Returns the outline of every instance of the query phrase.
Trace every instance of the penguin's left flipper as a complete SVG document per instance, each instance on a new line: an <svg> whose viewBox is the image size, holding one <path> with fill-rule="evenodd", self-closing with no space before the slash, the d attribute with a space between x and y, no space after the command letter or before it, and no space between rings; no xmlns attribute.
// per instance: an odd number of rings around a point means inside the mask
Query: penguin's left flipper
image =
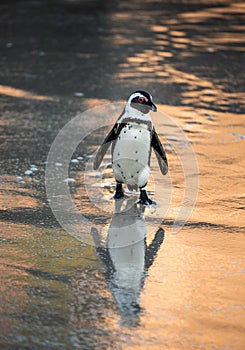
<svg viewBox="0 0 245 350"><path fill-rule="evenodd" d="M111 142L112 142L117 138L118 134L118 129L117 122L110 131L99 148L94 160L93 166L94 170L97 170L99 167L102 161L105 154L110 146Z"/></svg>
<svg viewBox="0 0 245 350"><path fill-rule="evenodd" d="M166 154L159 138L157 133L156 132L155 128L153 128L152 133L151 145L153 148L155 152L158 162L160 169L163 175L166 175L168 171L168 163L167 159Z"/></svg>

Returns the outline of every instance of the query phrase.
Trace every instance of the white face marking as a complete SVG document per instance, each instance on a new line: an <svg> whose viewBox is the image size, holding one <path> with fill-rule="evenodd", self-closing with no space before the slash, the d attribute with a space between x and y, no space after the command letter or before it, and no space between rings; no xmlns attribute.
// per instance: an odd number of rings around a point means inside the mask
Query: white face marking
<svg viewBox="0 0 245 350"><path fill-rule="evenodd" d="M127 104L128 105L130 105L133 99L137 97L139 98L140 97L144 98L142 99L147 99L148 102L148 100L145 96L138 92L137 93L133 93L129 98ZM150 94L151 100L152 98Z"/></svg>
<svg viewBox="0 0 245 350"><path fill-rule="evenodd" d="M131 105L131 103L134 98L138 98L141 97L144 99L146 99L146 97L139 92L135 92L137 93L133 93L129 98L125 107L125 112L118 121L118 123L121 123L125 118L130 119L137 119L139 120L152 122L151 118L150 113L147 113L145 114L135 108L134 109ZM150 94L149 94L151 99L152 101L152 98Z"/></svg>

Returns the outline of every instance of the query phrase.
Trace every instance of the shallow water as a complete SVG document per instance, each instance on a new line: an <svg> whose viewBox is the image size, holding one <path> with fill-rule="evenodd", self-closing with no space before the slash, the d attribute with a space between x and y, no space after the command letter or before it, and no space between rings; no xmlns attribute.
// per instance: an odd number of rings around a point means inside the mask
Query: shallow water
<svg viewBox="0 0 245 350"><path fill-rule="evenodd" d="M0 328L0 349L241 349L245 349L244 322L245 317L244 168L244 3L226 1L152 2L124 1L119 4L100 4L77 1L27 2L11 5L7 1L1 4L2 41L0 100L2 138L1 153L1 241L0 267L1 271ZM67 233L60 225L60 215L53 216L45 190L45 173L48 152L55 137L66 123L87 109L96 106L88 123L80 126L83 131L89 123L92 128L110 124L121 105L118 99L126 99L130 92L143 86L152 92L159 111L152 115L157 130L166 148L169 164L169 174L163 179L153 157L152 172L148 190L159 206L144 210L136 205L136 193L121 205L112 200L114 185L110 165L97 173L91 170L92 155L105 135L107 127L101 128L84 140L74 152L67 177L73 205L88 221L77 222L69 207L60 212L63 222L74 224L75 231ZM64 161L62 156L51 165L53 184L58 183ZM105 103L110 103L111 115L104 115L106 110ZM64 146L72 143L72 137L64 141Z"/></svg>

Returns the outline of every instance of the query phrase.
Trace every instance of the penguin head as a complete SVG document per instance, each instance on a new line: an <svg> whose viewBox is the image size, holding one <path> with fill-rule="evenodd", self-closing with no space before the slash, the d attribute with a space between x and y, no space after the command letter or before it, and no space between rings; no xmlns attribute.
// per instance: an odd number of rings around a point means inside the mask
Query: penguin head
<svg viewBox="0 0 245 350"><path fill-rule="evenodd" d="M131 95L128 100L127 105L131 107L136 109L145 114L149 112L151 110L155 112L157 111L157 107L156 106L153 102L152 96L147 92L142 90L137 90L139 91L136 91L132 94Z"/></svg>

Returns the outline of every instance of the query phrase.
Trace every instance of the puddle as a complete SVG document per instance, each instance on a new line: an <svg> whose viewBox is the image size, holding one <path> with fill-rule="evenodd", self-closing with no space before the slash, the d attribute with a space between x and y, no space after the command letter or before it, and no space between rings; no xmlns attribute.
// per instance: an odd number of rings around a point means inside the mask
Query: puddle
<svg viewBox="0 0 245 350"><path fill-rule="evenodd" d="M2 142L1 146L0 209L1 221L0 244L0 348L5 350L54 349L228 349L241 350L245 349L244 324L245 309L244 178L244 30L244 3L208 0L199 2L122 2L113 4L70 1L34 2L10 5L5 0L0 6L2 30L0 102ZM177 123L177 129L159 114L152 115L157 130L166 148L169 164L169 177L161 178L154 157L148 191L159 205L144 211L136 203L138 193L124 202L121 208L116 207L112 197L115 188L110 166L110 157L106 158L107 167L97 172L88 169L94 152L106 133L105 128L85 140L73 155L69 170L62 184L68 186L76 209L88 219L91 224L77 227L81 236L86 235L88 241L77 239L61 228L50 208L50 202L45 193L45 170L48 153L56 135L73 117L89 108L126 99L129 94L143 86L151 92L159 109ZM194 151L198 166L195 171L183 172L183 162L190 160L190 146ZM180 207L188 212L188 220L179 232L174 232L173 226L180 214ZM62 157L54 162L53 182L57 180L65 161ZM95 115L86 122L95 127L99 125L99 116ZM62 213L64 220L69 220L72 213L68 210ZM198 179L198 198L196 192L194 179ZM87 188L83 183L85 173Z"/></svg>

